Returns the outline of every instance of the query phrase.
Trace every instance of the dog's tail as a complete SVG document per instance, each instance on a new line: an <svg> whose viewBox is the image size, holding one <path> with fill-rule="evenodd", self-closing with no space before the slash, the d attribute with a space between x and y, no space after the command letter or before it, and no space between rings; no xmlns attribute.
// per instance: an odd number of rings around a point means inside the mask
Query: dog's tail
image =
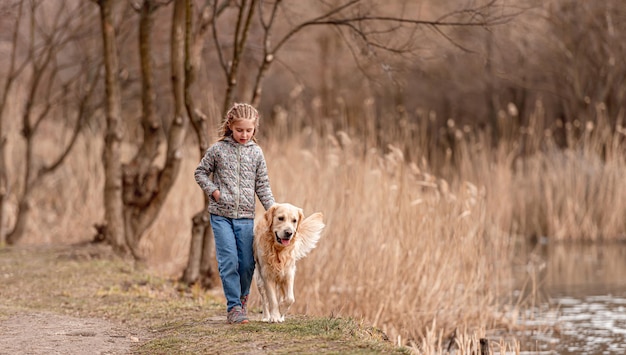
<svg viewBox="0 0 626 355"><path fill-rule="evenodd" d="M297 231L298 236L295 242L295 256L296 260L303 258L315 247L320 238L325 225L323 221L323 213L317 212L304 219L298 226Z"/></svg>

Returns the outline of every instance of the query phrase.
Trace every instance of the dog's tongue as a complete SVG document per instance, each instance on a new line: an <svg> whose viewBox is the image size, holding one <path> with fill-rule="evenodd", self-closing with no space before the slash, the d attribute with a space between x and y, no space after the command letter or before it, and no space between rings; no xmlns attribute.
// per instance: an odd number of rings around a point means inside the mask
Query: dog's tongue
<svg viewBox="0 0 626 355"><path fill-rule="evenodd" d="M281 239L281 243L286 246L288 246L290 244L290 240L288 239Z"/></svg>

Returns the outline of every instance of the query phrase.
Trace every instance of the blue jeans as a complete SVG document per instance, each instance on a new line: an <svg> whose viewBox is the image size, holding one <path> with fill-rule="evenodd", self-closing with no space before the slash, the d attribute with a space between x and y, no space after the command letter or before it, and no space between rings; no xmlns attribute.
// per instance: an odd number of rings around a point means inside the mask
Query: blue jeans
<svg viewBox="0 0 626 355"><path fill-rule="evenodd" d="M255 266L253 254L253 236L254 220L248 218L238 219L234 219L211 214L210 219L211 224L214 234L216 250L216 254L219 272L224 292L227 302L227 312L236 306L242 306L240 298L249 294L251 284Z"/></svg>

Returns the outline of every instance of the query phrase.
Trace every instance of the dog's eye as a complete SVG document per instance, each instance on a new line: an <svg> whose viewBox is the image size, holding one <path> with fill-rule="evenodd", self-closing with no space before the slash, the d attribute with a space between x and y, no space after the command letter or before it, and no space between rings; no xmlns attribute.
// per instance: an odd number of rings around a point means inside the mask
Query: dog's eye
<svg viewBox="0 0 626 355"><path fill-rule="evenodd" d="M279 216L278 219L279 221L283 221L286 219L282 216Z"/></svg>
<svg viewBox="0 0 626 355"><path fill-rule="evenodd" d="M293 224L294 222L294 224L298 221L294 218L292 221Z"/></svg>

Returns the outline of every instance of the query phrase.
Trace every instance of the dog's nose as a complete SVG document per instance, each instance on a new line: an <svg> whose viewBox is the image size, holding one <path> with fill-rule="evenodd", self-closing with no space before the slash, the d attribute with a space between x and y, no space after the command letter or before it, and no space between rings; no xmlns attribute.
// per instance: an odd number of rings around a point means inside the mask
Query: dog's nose
<svg viewBox="0 0 626 355"><path fill-rule="evenodd" d="M293 232L289 231L284 231L284 234L283 235L284 239L288 239L292 237L291 236L293 235Z"/></svg>

